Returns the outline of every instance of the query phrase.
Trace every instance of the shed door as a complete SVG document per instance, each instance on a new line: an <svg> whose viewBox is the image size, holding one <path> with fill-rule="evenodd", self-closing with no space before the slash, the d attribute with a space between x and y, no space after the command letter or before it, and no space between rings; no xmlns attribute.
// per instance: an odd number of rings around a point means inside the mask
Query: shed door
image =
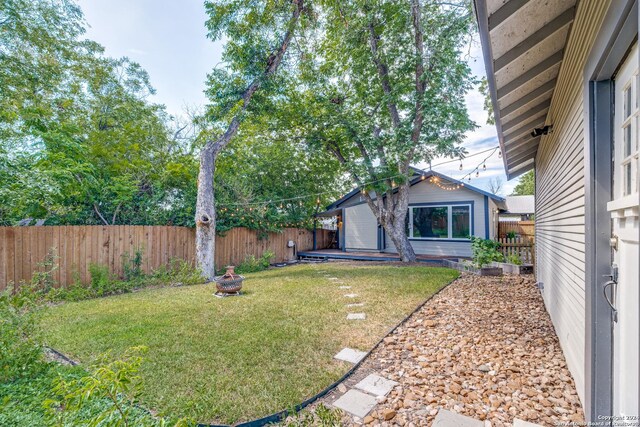
<svg viewBox="0 0 640 427"><path fill-rule="evenodd" d="M378 228L377 221L373 213L367 204L361 204L356 206L350 207L345 209L344 227L345 239L345 249L351 249L378 250Z"/></svg>
<svg viewBox="0 0 640 427"><path fill-rule="evenodd" d="M615 78L614 142L612 200L607 206L612 218L613 277L605 287L605 292L614 308L613 337L613 402L614 414L631 417L639 415L640 383L640 319L639 226L639 210L640 198L639 194L638 163L639 142L638 133L639 119L638 82L638 48L636 44ZM632 423L636 420L627 420Z"/></svg>

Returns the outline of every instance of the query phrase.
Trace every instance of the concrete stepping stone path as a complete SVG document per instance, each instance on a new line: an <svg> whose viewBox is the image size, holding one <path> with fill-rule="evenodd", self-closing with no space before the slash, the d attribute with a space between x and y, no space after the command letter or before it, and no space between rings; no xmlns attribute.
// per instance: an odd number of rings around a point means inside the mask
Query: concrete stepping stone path
<svg viewBox="0 0 640 427"><path fill-rule="evenodd" d="M359 389L375 396L386 396L398 383L394 381L384 378L376 374L370 374L354 386Z"/></svg>
<svg viewBox="0 0 640 427"><path fill-rule="evenodd" d="M344 296L348 298L355 298L359 295L358 294L352 293L350 294L345 294Z"/></svg>
<svg viewBox="0 0 640 427"><path fill-rule="evenodd" d="M537 424L526 421L516 418L514 418L513 423L513 427L542 427L538 424Z"/></svg>
<svg viewBox="0 0 640 427"><path fill-rule="evenodd" d="M351 289L351 286L346 286L347 285L343 286L339 286L339 289Z"/></svg>
<svg viewBox="0 0 640 427"><path fill-rule="evenodd" d="M373 396L353 389L351 389L333 403L333 406L358 417L363 418L374 408L377 403L377 399Z"/></svg>
<svg viewBox="0 0 640 427"><path fill-rule="evenodd" d="M484 422L473 418L455 413L444 409L440 409L431 427L484 427Z"/></svg>
<svg viewBox="0 0 640 427"><path fill-rule="evenodd" d="M361 361L365 357L367 353L359 350L348 348L344 348L334 356L335 359L344 361L349 362L355 364Z"/></svg>
<svg viewBox="0 0 640 427"><path fill-rule="evenodd" d="M347 306L345 307L350 308L357 307L361 307L365 305L365 303L350 303L345 305Z"/></svg>
<svg viewBox="0 0 640 427"><path fill-rule="evenodd" d="M347 316L347 320L365 320L366 318L366 314L364 313L348 313Z"/></svg>

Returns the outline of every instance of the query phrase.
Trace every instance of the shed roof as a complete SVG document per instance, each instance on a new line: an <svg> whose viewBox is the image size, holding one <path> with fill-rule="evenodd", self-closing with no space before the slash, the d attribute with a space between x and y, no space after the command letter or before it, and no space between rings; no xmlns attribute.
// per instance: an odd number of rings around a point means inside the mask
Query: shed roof
<svg viewBox="0 0 640 427"><path fill-rule="evenodd" d="M521 215L528 214L533 214L535 210L535 197L532 195L523 195L519 196L506 196L506 207L507 209L505 213L512 214L517 214Z"/></svg>
<svg viewBox="0 0 640 427"><path fill-rule="evenodd" d="M498 204L500 208L505 208L505 199L501 197L455 179L445 175L431 170L427 171L418 168L412 167L413 177L410 184L412 186L434 176L442 180L447 181L453 184L459 184L468 190L476 192L486 196L494 200ZM341 205L353 197L359 194L361 190L356 188L325 208L327 210L316 215L321 216L326 216L331 213L332 213Z"/></svg>
<svg viewBox="0 0 640 427"><path fill-rule="evenodd" d="M574 18L576 0L474 0L489 88L491 95L497 130L507 177L511 179L533 168L535 157L541 136L532 135L532 130L549 125L547 117L561 64L564 58L564 50Z"/></svg>

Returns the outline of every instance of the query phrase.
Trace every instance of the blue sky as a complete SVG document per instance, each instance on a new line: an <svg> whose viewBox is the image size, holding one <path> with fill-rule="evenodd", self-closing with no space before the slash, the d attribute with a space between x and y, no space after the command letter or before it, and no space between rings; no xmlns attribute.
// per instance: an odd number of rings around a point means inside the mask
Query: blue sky
<svg viewBox="0 0 640 427"><path fill-rule="evenodd" d="M197 109L207 102L203 90L207 73L220 62L222 43L214 43L207 39L204 25L206 17L202 0L78 0L89 26L87 36L103 45L108 55L116 57L126 56L138 62L150 73L151 82L158 92L152 101L164 104L172 115L184 115L185 108ZM495 126L485 124L487 115L483 108L483 97L475 90L466 97L470 116L480 127L467 135L465 146L470 154L498 145ZM496 154L486 162L487 170L481 172L480 178L472 177L471 185L486 189L490 178L500 177L504 184L502 195L510 194L518 180L506 182L502 161ZM460 171L458 162L433 168L439 172L458 178L475 168L485 156L476 156L463 161L464 171ZM474 74L484 76L484 67L480 47L474 44L469 62ZM447 159L436 159L434 164Z"/></svg>

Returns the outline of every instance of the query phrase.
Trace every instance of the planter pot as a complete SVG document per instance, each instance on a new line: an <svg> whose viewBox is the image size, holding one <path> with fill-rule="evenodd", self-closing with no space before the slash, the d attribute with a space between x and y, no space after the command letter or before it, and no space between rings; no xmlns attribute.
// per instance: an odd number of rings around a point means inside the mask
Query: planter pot
<svg viewBox="0 0 640 427"><path fill-rule="evenodd" d="M531 264L516 265L516 264L497 262L492 262L492 266L498 267L502 269L504 273L509 274L519 275L528 274L533 274L533 265Z"/></svg>
<svg viewBox="0 0 640 427"><path fill-rule="evenodd" d="M490 266L479 268L477 268L467 263L457 261L453 260L443 260L443 266L455 269L459 271L468 272L478 275L483 276L501 276L503 272L502 268L495 266Z"/></svg>
<svg viewBox="0 0 640 427"><path fill-rule="evenodd" d="M242 288L242 284L244 277L240 275L234 273L234 266L228 266L226 273L222 276L218 276L214 278L214 283L215 281L218 293L225 294L235 294L239 292Z"/></svg>

